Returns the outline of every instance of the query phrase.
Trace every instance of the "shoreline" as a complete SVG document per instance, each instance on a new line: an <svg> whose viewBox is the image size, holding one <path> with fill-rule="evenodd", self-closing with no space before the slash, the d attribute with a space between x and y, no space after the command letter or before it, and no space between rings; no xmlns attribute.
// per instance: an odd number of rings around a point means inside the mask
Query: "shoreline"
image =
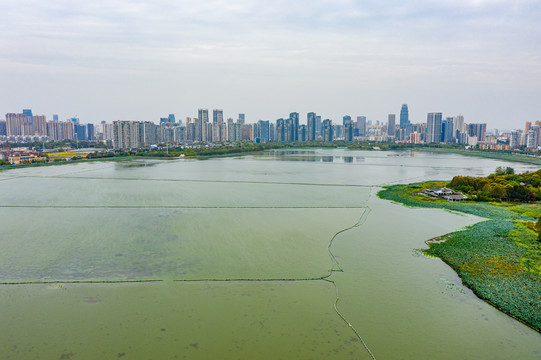
<svg viewBox="0 0 541 360"><path fill-rule="evenodd" d="M126 161L139 159L168 160L191 159L205 159L227 157L231 157L255 154L270 150L289 149L325 149L330 148L365 151L378 151L389 152L412 151L451 154L508 161L533 165L541 165L541 158L534 157L518 154L508 154L486 151L464 150L440 148L428 147L408 147L393 149L367 149L343 146L340 143L335 146L301 145L291 144L274 147L258 150L233 152L229 153L205 154L195 154L183 156L176 156L140 155L116 156L92 158L85 158L74 160L68 160L55 162L35 163L16 165L4 165L0 166L0 172L6 171L12 169L17 169L31 167L50 166L99 161Z"/></svg>
<svg viewBox="0 0 541 360"><path fill-rule="evenodd" d="M416 184L387 186L377 194L379 198L393 202L402 206L424 208L438 208L482 217L486 220L456 231L424 241L428 248L423 250L423 255L438 258L456 272L463 285L469 289L479 298L505 314L541 333L541 304L538 303L541 286L541 272L536 267L541 261L536 257L524 260L530 249L522 248L526 242L538 252L541 248L541 244L535 242L536 235L528 233L529 229L522 224L536 219L520 214L508 204L500 205L471 202L453 203L425 199L420 197L416 198L411 194L412 186L433 185L434 181ZM536 210L541 211L541 205L535 203ZM523 243L518 244L516 240L517 236Z"/></svg>

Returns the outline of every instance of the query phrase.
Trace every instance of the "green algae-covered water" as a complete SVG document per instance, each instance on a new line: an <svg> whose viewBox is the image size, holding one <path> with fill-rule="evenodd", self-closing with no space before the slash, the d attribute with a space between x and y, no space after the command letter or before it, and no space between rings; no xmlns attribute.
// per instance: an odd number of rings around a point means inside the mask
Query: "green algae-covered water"
<svg viewBox="0 0 541 360"><path fill-rule="evenodd" d="M456 175L487 175L498 166L513 166L517 172L538 169L520 164L452 155L411 152L369 152L336 149L328 150L282 150L241 157L200 160L101 162L13 170L0 173L0 283L0 359L371 359L370 351L376 359L541 359L541 335L476 298L445 263L419 255L425 240L483 220L434 209L411 209L376 198L375 194L383 184L449 179ZM338 310L360 336L334 311L338 289ZM331 248L336 264L327 249L334 236Z"/></svg>

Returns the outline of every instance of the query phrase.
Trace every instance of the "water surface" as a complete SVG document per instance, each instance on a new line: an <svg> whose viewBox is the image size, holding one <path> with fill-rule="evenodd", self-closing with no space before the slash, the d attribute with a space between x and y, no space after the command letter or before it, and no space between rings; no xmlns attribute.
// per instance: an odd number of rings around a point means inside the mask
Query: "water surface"
<svg viewBox="0 0 541 360"><path fill-rule="evenodd" d="M487 305L462 286L456 274L441 261L420 255L425 240L483 220L434 209L411 209L379 199L374 195L382 185L435 179L448 180L457 175L487 175L499 166L513 166L517 172L539 169L533 166L450 154L351 151L343 149L277 150L243 157L197 160L101 162L21 169L0 173L0 216L2 220L0 280L0 297L2 331L0 353L6 359L71 359L116 358L241 359L367 359L371 357L353 331L335 312L336 286L340 295L339 310L359 333L377 359L479 359L541 359L541 335ZM333 265L326 246L336 233L357 223L367 208L370 212L364 224L337 235L331 248L344 272L333 272L328 281L306 280L326 276ZM108 281L161 280L153 283L108 283ZM244 280L250 281L180 281L176 280Z"/></svg>

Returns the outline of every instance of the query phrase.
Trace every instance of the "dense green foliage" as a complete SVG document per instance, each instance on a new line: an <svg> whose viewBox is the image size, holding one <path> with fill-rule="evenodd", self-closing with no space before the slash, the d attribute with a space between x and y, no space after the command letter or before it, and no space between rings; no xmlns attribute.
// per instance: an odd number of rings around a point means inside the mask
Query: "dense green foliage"
<svg viewBox="0 0 541 360"><path fill-rule="evenodd" d="M439 208L453 210L484 217L490 219L469 227L464 230L449 234L443 237L444 241L429 243L430 248L424 251L428 254L439 257L457 271L466 286L470 288L480 297L514 317L541 331L541 244L536 229L541 229L541 205L529 204L466 202L454 203L439 199L433 199L417 194L424 188L445 186L445 182L430 182L420 184L389 186L377 194L380 198L399 202L408 206ZM501 176L514 176L510 174Z"/></svg>
<svg viewBox="0 0 541 360"><path fill-rule="evenodd" d="M439 208L457 211L491 219L517 219L533 221L532 217L524 215L518 212L513 211L504 206L497 206L488 203L472 202L451 202L441 199L434 199L424 196L416 194L421 192L425 188L442 187L447 184L444 182L428 182L424 183L407 185L393 185L385 187L385 190L378 193L378 196L383 199L399 202L411 207L420 207Z"/></svg>
<svg viewBox="0 0 541 360"><path fill-rule="evenodd" d="M514 174L513 168L497 168L495 174L492 174L487 177L480 177L458 176L454 177L450 183L451 188L465 193L471 198L481 201L492 201L496 200L525 202L541 200L541 170L534 172L519 174Z"/></svg>
<svg viewBox="0 0 541 360"><path fill-rule="evenodd" d="M164 158L177 158L182 156L186 157L207 156L215 156L236 154L261 151L265 150L283 148L287 146L285 144L277 143L261 143L257 144L253 143L243 143L233 146L210 147L190 148L186 148L184 149L179 147L163 148L152 150L125 151L107 152L96 152L92 153L87 156L88 159L126 157L132 156L141 157Z"/></svg>

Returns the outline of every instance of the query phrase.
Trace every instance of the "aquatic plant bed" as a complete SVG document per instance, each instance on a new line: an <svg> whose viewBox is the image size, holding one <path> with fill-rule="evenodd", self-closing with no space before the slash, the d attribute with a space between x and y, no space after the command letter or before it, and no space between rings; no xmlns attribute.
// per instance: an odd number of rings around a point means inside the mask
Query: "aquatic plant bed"
<svg viewBox="0 0 541 360"><path fill-rule="evenodd" d="M428 241L429 248L424 253L440 258L454 269L461 278L465 286L469 287L478 296L508 314L541 332L541 243L537 241L537 234L531 227L531 223L538 219L526 215L537 215L541 209L541 204L518 204L466 202L454 203L443 200L431 199L421 195L416 195L420 190L444 184L443 182L428 182L420 184L387 186L377 194L380 198L398 202L410 207L430 207L458 211L487 218L487 220L468 227L466 229L449 234L433 242Z"/></svg>

